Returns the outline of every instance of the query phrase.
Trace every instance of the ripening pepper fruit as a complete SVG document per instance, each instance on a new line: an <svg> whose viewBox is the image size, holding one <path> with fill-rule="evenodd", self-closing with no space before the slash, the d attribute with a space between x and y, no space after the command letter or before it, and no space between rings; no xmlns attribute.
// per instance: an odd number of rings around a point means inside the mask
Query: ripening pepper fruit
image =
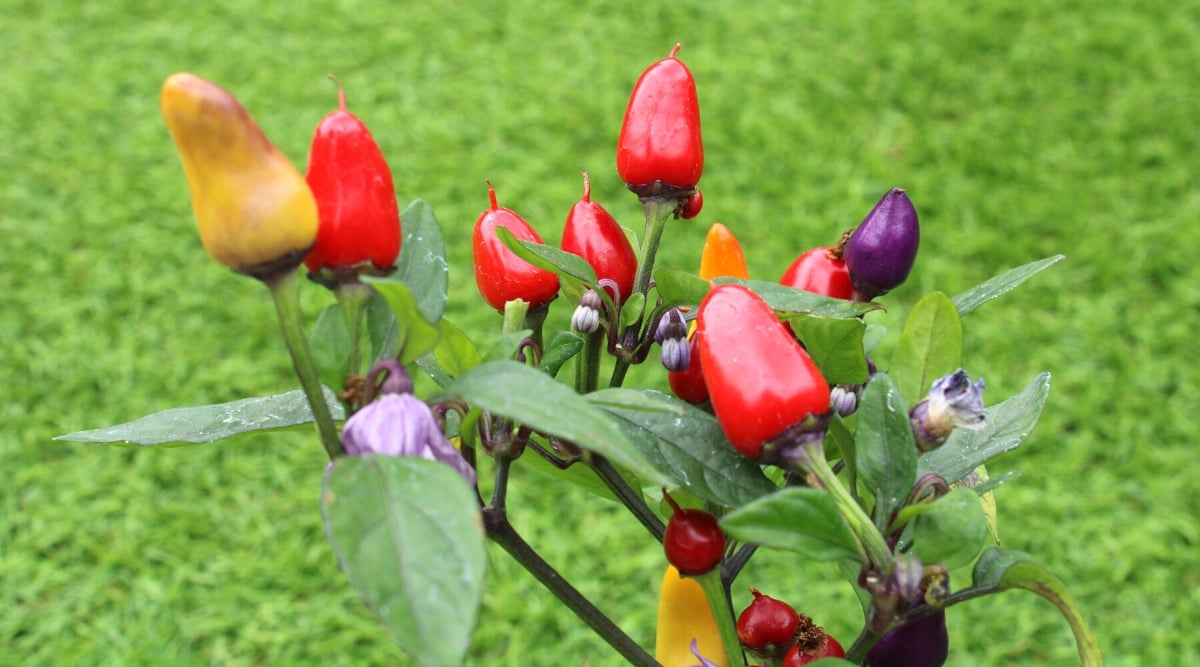
<svg viewBox="0 0 1200 667"><path fill-rule="evenodd" d="M692 219L698 216L702 209L703 205L703 195L697 186L693 194L689 195L680 205L678 216L684 219Z"/></svg>
<svg viewBox="0 0 1200 667"><path fill-rule="evenodd" d="M696 655L692 650L692 641L696 643L696 653L702 655L719 667L729 667L727 655L720 636L720 632L703 589L695 580L682 576L674 566L668 566L662 579L657 618L655 657L664 667L694 667L697 663Z"/></svg>
<svg viewBox="0 0 1200 667"><path fill-rule="evenodd" d="M761 298L747 287L734 284L722 284L713 288L699 306L696 332L705 382L716 417L729 441L740 453L757 460L764 454L764 444L804 421L811 415L823 415L830 409L830 388L814 362Z"/></svg>
<svg viewBox="0 0 1200 667"><path fill-rule="evenodd" d="M748 280L749 274L744 254L737 239L727 227L720 223L714 223L708 231L702 253L698 276L706 280L721 277L730 277Z"/></svg>
<svg viewBox="0 0 1200 667"><path fill-rule="evenodd" d="M870 667L942 667L948 658L948 639L944 610L939 610L907 625L892 629L885 634L868 653L866 665Z"/></svg>
<svg viewBox="0 0 1200 667"><path fill-rule="evenodd" d="M704 510L689 508L681 508L671 496L664 491L664 497L673 510L666 526L663 539L664 552L668 562L684 574L693 575L701 575L711 570L720 563L724 555L726 539L717 519L714 515Z"/></svg>
<svg viewBox="0 0 1200 667"><path fill-rule="evenodd" d="M496 227L505 227L519 240L542 243L542 239L532 227L514 211L498 206L495 190L488 182L490 206L477 220L473 236L473 253L476 284L485 301L496 310L503 312L506 302L519 299L526 301L533 307L547 303L556 296L559 288L558 275L534 266L519 257L506 247L496 235Z"/></svg>
<svg viewBox="0 0 1200 667"><path fill-rule="evenodd" d="M795 643L791 645L784 656L782 667L802 667L822 658L831 657L845 657L844 648L836 639L829 635L820 626L812 626L808 632L801 632Z"/></svg>
<svg viewBox="0 0 1200 667"><path fill-rule="evenodd" d="M160 106L169 131L182 160L202 244L211 257L231 269L262 277L296 266L314 242L318 229L318 213L314 196L301 174L267 137L236 98L218 85L190 73L175 73L166 78L161 91Z"/></svg>
<svg viewBox="0 0 1200 667"><path fill-rule="evenodd" d="M843 255L854 288L856 301L867 301L884 294L903 283L912 269L919 246L919 224L917 211L903 189L894 188L885 194L866 217L851 234L844 247Z"/></svg>
<svg viewBox="0 0 1200 667"><path fill-rule="evenodd" d="M739 615L735 625L740 642L748 649L755 652L770 652L774 648L787 646L793 639L801 623L801 616L787 603L762 593L755 589L750 589L754 599Z"/></svg>
<svg viewBox="0 0 1200 667"><path fill-rule="evenodd" d="M817 247L803 253L789 266L780 279L780 284L790 287L840 299L851 299L853 291L845 260L835 255L835 249L830 247Z"/></svg>
<svg viewBox="0 0 1200 667"><path fill-rule="evenodd" d="M616 159L618 173L631 190L659 183L678 189L691 189L700 181L704 160L697 92L693 76L684 63L676 58L679 47L678 43L666 58L655 63L644 71L635 86L628 104L618 142Z"/></svg>
<svg viewBox="0 0 1200 667"><path fill-rule="evenodd" d="M342 269L370 262L376 272L386 272L393 268L401 247L401 222L390 168L366 125L347 109L344 91L339 88L339 109L328 114L317 126L310 147L306 179L317 201L320 223L316 244L303 261L311 273L325 268Z"/></svg>
<svg viewBox="0 0 1200 667"><path fill-rule="evenodd" d="M620 293L612 295L618 307L631 295L637 269L637 256L623 230L610 213L590 198L590 178L585 171L583 177L584 181L582 198L571 209L565 223L561 246L562 250L578 255L587 261L600 280L608 279L614 281Z"/></svg>

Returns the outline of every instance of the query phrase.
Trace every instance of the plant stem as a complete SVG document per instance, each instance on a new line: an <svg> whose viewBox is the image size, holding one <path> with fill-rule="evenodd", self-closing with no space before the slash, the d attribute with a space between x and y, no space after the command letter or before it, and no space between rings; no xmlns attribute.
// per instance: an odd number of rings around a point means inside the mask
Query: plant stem
<svg viewBox="0 0 1200 667"><path fill-rule="evenodd" d="M339 283L334 290L334 294L342 309L351 343L347 373L360 375L364 372L361 366L361 343L366 307L374 293L374 289L370 286L357 281L345 281Z"/></svg>
<svg viewBox="0 0 1200 667"><path fill-rule="evenodd" d="M645 502L640 492L632 488L616 468L602 456L598 454L592 453L587 459L592 468L607 486L617 497L635 516L644 527L661 543L665 532L665 527L661 520Z"/></svg>
<svg viewBox="0 0 1200 667"><path fill-rule="evenodd" d="M585 335L583 352L577 356L575 383L575 391L581 395L595 391L598 385L599 369L605 334L601 329Z"/></svg>
<svg viewBox="0 0 1200 667"><path fill-rule="evenodd" d="M638 268L631 293L647 294L653 271L655 258L667 223L680 203L677 198L646 197L642 201L645 218L645 227L641 244ZM617 387L621 385L631 362L623 356L618 355L609 387ZM642 317L637 322L619 336L618 340L626 347L632 347L631 343L638 329L642 324Z"/></svg>
<svg viewBox="0 0 1200 667"><path fill-rule="evenodd" d="M871 648L878 642L882 635L870 632L865 626L854 642L846 652L845 659L856 664L863 664Z"/></svg>
<svg viewBox="0 0 1200 667"><path fill-rule="evenodd" d="M312 360L300 310L297 271L293 269L276 274L263 280L270 292L275 305L283 336L293 362L293 367L309 402L324 448L331 460L343 454L340 439L334 424L315 365Z"/></svg>
<svg viewBox="0 0 1200 667"><path fill-rule="evenodd" d="M894 557L885 540L870 518L837 477L825 458L823 450L819 441L814 444L803 444L807 452L803 465L804 469L814 476L831 496L864 550L869 564L884 576L890 576L894 567Z"/></svg>
<svg viewBox="0 0 1200 667"><path fill-rule="evenodd" d="M736 630L734 610L719 568L715 568L709 572L694 578L704 591L713 615L718 627L723 645L730 665L745 665L745 659L741 651L741 645Z"/></svg>
<svg viewBox="0 0 1200 667"><path fill-rule="evenodd" d="M658 662L567 581L534 550L517 532L508 521L504 509L488 507L482 511L488 536L499 545L616 651L630 664L636 667L658 667Z"/></svg>

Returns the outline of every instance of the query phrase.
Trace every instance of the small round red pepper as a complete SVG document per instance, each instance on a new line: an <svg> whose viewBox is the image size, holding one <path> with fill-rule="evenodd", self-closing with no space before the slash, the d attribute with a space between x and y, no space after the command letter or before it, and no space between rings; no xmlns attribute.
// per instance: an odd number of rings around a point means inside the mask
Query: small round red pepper
<svg viewBox="0 0 1200 667"><path fill-rule="evenodd" d="M831 297L850 300L853 292L850 276L844 260L834 255L834 249L830 247L816 247L802 254L789 266L779 281L782 285Z"/></svg>
<svg viewBox="0 0 1200 667"><path fill-rule="evenodd" d="M760 297L748 288L734 284L722 284L713 288L699 306L697 333L705 382L716 417L731 444L741 453L757 460L763 455L764 444L812 415L829 412L830 388L814 362Z"/></svg>
<svg viewBox="0 0 1200 667"><path fill-rule="evenodd" d="M347 110L344 91L339 88L339 109L327 115L316 128L310 148L306 179L317 201L320 222L316 244L303 261L310 271L315 272L324 268L339 269L371 262L376 270L385 271L393 268L401 247L401 224L391 171L382 153L365 124Z"/></svg>
<svg viewBox="0 0 1200 667"><path fill-rule="evenodd" d="M496 227L505 227L519 240L542 243L542 239L532 227L514 211L498 206L495 190L489 181L488 186L490 206L477 220L473 236L473 250L476 284L485 301L496 310L503 312L508 301L522 299L534 307L548 302L556 296L559 288L559 280L556 274L534 266L519 257L506 247L496 235Z"/></svg>
<svg viewBox="0 0 1200 667"><path fill-rule="evenodd" d="M645 70L635 86L628 104L618 142L616 161L618 172L623 181L631 187L651 185L657 182L680 189L692 189L699 181L703 170L704 158L700 127L700 114L695 83L691 71L675 56L680 47L677 43L668 57L655 63Z"/></svg>
<svg viewBox="0 0 1200 667"><path fill-rule="evenodd" d="M590 200L590 178L585 171L582 197L572 208L565 222L561 246L562 250L581 256L591 265L600 280L608 279L616 282L620 295L613 295L618 305L631 295L637 267L637 257L627 237L614 217L599 204Z"/></svg>

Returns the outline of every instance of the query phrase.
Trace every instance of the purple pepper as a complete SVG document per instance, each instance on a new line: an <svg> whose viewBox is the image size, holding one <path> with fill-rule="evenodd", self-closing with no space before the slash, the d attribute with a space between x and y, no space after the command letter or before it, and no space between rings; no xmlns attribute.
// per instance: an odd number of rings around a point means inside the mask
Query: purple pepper
<svg viewBox="0 0 1200 667"><path fill-rule="evenodd" d="M945 664L948 654L948 636L946 627L944 610L939 610L907 625L888 631L869 651L866 664L869 667L941 667Z"/></svg>
<svg viewBox="0 0 1200 667"><path fill-rule="evenodd" d="M917 212L903 189L894 188L884 195L862 222L852 233L845 245L843 253L854 291L854 300L868 301L887 292L903 283L913 266L919 245L919 224Z"/></svg>

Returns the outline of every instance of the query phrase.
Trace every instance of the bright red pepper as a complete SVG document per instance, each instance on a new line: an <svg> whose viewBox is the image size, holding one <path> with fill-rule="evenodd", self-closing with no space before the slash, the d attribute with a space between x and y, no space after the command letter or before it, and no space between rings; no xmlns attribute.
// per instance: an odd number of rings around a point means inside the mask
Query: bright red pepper
<svg viewBox="0 0 1200 667"><path fill-rule="evenodd" d="M622 181L631 186L643 186L657 182L683 189L693 188L701 178L704 160L699 109L695 83L690 70L675 56L679 49L677 44L668 57L655 63L645 70L636 84L627 107L617 147L617 168Z"/></svg>
<svg viewBox="0 0 1200 667"><path fill-rule="evenodd" d="M845 261L839 257L835 257L833 247L816 247L802 254L791 264L780 279L780 283L786 286L831 297L849 300L852 296L853 290Z"/></svg>
<svg viewBox="0 0 1200 667"><path fill-rule="evenodd" d="M311 144L306 179L317 201L320 222L316 245L303 260L310 271L354 266L370 261L378 271L393 268L401 247L401 223L390 168L368 129L357 117L347 111L344 91L339 88L339 109L327 115L316 128Z"/></svg>
<svg viewBox="0 0 1200 667"><path fill-rule="evenodd" d="M700 354L706 384L716 417L734 448L754 460L761 457L764 443L813 414L824 414L829 410L830 388L813 361L761 298L748 288L733 283L715 286L700 304L697 318Z"/></svg>
<svg viewBox="0 0 1200 667"><path fill-rule="evenodd" d="M505 227L519 240L542 243L542 239L528 223L512 210L498 206L495 190L488 182L490 206L477 220L473 236L473 252L476 282L478 289L487 303L502 313L508 301L521 299L529 303L531 307L547 303L556 296L559 288L558 275L534 266L517 256L502 243L496 234L496 227Z"/></svg>
<svg viewBox="0 0 1200 667"><path fill-rule="evenodd" d="M620 294L618 304L631 295L637 267L637 257L627 237L613 216L600 205L590 200L590 180L585 171L582 199L573 206L566 220L561 246L563 250L583 257L593 267L598 279L609 279L617 284Z"/></svg>
<svg viewBox="0 0 1200 667"><path fill-rule="evenodd" d="M814 627L809 636L800 639L788 649L783 661L782 667L801 667L826 657L835 657L839 658L845 656L844 648L836 639L826 633L819 627Z"/></svg>
<svg viewBox="0 0 1200 667"><path fill-rule="evenodd" d="M664 496L673 511L665 529L663 540L664 551L668 562L684 574L699 575L710 571L720 563L723 557L726 544L726 538L715 516L704 510L688 508L683 510L664 490Z"/></svg>
<svg viewBox="0 0 1200 667"><path fill-rule="evenodd" d="M744 646L754 652L767 651L772 647L783 647L792 641L801 623L801 616L787 603L762 593L752 588L753 600L739 615L735 625L739 639Z"/></svg>
<svg viewBox="0 0 1200 667"><path fill-rule="evenodd" d="M679 213L679 217L683 219L691 219L697 217L701 211L703 206L703 196L698 186L694 193L686 198L680 206Z"/></svg>

